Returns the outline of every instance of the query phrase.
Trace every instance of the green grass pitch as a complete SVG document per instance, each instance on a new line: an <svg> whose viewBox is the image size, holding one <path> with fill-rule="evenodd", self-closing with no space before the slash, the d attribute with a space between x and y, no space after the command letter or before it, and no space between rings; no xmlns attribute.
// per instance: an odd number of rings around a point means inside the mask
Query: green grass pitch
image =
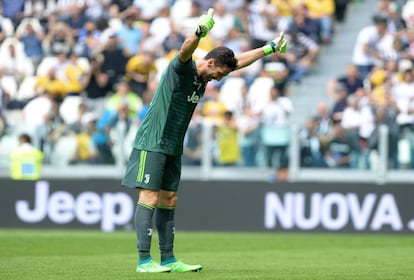
<svg viewBox="0 0 414 280"><path fill-rule="evenodd" d="M332 234L301 234L251 233L180 232L176 236L176 256L188 263L201 263L205 268L199 273L191 273L139 274L134 272L137 259L135 245L135 233L122 231L111 233L103 233L98 231L50 230L2 230L0 232L0 279L77 279L147 279L212 279L216 280L227 279L315 279L319 280L330 279L414 279L414 236L402 235ZM157 249L157 236L153 236L153 258L159 260Z"/></svg>

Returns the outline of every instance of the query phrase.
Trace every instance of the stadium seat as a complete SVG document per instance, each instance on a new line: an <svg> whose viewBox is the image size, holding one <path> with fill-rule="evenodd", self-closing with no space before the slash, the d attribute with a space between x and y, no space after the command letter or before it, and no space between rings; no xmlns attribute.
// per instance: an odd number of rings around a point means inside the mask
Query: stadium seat
<svg viewBox="0 0 414 280"><path fill-rule="evenodd" d="M253 82L250 87L248 93L248 97L254 111L262 111L262 110L269 100L270 96L270 90L274 84L274 82L272 78L268 77L257 77Z"/></svg>
<svg viewBox="0 0 414 280"><path fill-rule="evenodd" d="M186 18L190 16L191 10L192 1L190 0L177 0L171 8L171 17L174 22L179 23L183 20L182 19Z"/></svg>
<svg viewBox="0 0 414 280"><path fill-rule="evenodd" d="M5 91L9 93L11 99L17 99L17 95L18 85L16 80L13 76L7 75L6 75L1 78L0 83L2 87Z"/></svg>
<svg viewBox="0 0 414 280"><path fill-rule="evenodd" d="M69 163L76 151L77 147L77 141L76 136L69 135L67 136L63 136L59 138L59 139L55 145L50 157L50 161L51 165L61 166L65 166L69 164Z"/></svg>
<svg viewBox="0 0 414 280"><path fill-rule="evenodd" d="M11 19L3 17L2 16L1 23L1 27L6 34L7 37L10 37L14 35L14 27L12 22Z"/></svg>
<svg viewBox="0 0 414 280"><path fill-rule="evenodd" d="M18 89L17 95L17 99L20 100L27 100L33 98L35 95L36 97L35 83L36 85L37 77L35 76L26 76L21 83Z"/></svg>
<svg viewBox="0 0 414 280"><path fill-rule="evenodd" d="M241 104L240 103L242 99L242 87L245 86L245 81L243 78L239 77L231 77L231 76L227 78L226 79L220 90L219 100L223 102L230 111L235 111L233 110L237 109L237 104Z"/></svg>
<svg viewBox="0 0 414 280"><path fill-rule="evenodd" d="M24 116L23 111L19 109L14 109L16 110L6 110L4 111L4 115L9 125L9 129L8 134L14 134L19 133L24 131L25 124L24 123ZM19 129L14 129L15 127L19 127Z"/></svg>
<svg viewBox="0 0 414 280"><path fill-rule="evenodd" d="M63 101L59 108L59 113L61 117L62 117L66 124L70 124L78 120L78 114L79 106L82 102L82 97L78 96L66 96L63 100Z"/></svg>
<svg viewBox="0 0 414 280"><path fill-rule="evenodd" d="M90 65L89 60L85 57L79 57L76 62L77 62L77 65L82 68L82 69L85 73L90 71Z"/></svg>
<svg viewBox="0 0 414 280"><path fill-rule="evenodd" d="M116 32L121 29L123 24L121 19L119 18L110 18L108 22L109 27L115 32Z"/></svg>
<svg viewBox="0 0 414 280"><path fill-rule="evenodd" d="M18 136L14 135L6 135L0 138L0 167L8 167L10 164L9 155L10 157L10 152L14 150L18 147L19 143L18 142Z"/></svg>
<svg viewBox="0 0 414 280"><path fill-rule="evenodd" d="M45 75L48 73L49 69L57 65L58 61L56 57L51 56L47 56L42 59L37 68L36 75Z"/></svg>
<svg viewBox="0 0 414 280"><path fill-rule="evenodd" d="M23 43L18 40L17 38L13 37L7 37L0 46L0 56L6 56L9 54L9 50L8 49L10 44L13 44L17 55L22 54L24 54L24 48Z"/></svg>
<svg viewBox="0 0 414 280"><path fill-rule="evenodd" d="M167 58L163 57L162 57L155 59L155 62L157 70L156 78L158 82L160 80L161 76L165 69L168 65L169 62Z"/></svg>

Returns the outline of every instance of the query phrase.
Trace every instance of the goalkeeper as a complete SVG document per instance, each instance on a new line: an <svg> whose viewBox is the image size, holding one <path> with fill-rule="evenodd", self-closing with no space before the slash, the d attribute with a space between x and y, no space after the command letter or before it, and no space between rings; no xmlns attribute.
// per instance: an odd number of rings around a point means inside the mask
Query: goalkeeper
<svg viewBox="0 0 414 280"><path fill-rule="evenodd" d="M259 59L277 52L285 52L287 46L282 34L267 45L235 56L232 50L225 47L218 47L212 50L202 59L193 60L192 56L200 41L214 26L213 12L211 8L208 13L200 17L198 26L194 34L186 39L177 55L173 58L161 77L148 112L137 133L122 182L123 186L138 189L138 201L134 218L136 230L139 259L136 269L137 272L177 272L200 271L203 266L186 264L176 258L173 251L175 229L174 216L181 173L181 156L183 149L183 139L194 110L204 93L207 84L211 79L220 80L232 71L245 67ZM153 216L155 216L155 224L159 237L160 263L153 260L150 253L153 224Z"/></svg>

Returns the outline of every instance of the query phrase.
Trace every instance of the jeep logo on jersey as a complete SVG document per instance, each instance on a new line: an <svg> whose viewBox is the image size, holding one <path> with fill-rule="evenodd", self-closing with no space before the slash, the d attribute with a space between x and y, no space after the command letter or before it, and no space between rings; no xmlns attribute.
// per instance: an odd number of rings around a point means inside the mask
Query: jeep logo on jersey
<svg viewBox="0 0 414 280"><path fill-rule="evenodd" d="M200 99L200 96L197 95L195 90L192 95L187 96L187 101L190 102L194 103L198 103Z"/></svg>
<svg viewBox="0 0 414 280"><path fill-rule="evenodd" d="M134 211L134 203L129 195L121 192L99 194L91 191L86 191L79 193L76 197L71 193L64 191L49 192L49 183L45 181L38 181L35 187L34 201L32 202L25 200L16 201L15 208L17 216L21 221L28 223L39 223L48 218L52 222L58 224L67 224L76 221L84 225L100 223L100 226L103 231L113 231L115 226L126 225L130 220Z"/></svg>

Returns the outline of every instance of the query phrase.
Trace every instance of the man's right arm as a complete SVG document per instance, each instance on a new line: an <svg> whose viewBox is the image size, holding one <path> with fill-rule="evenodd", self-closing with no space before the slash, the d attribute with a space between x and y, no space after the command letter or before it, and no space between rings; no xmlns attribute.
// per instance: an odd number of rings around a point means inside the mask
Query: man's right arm
<svg viewBox="0 0 414 280"><path fill-rule="evenodd" d="M214 13L214 9L210 8L207 15L202 15L199 20L197 29L195 33L187 37L182 45L178 55L180 62L185 63L189 61L198 45L201 38L206 36L207 33L212 29L214 25L214 21L213 17Z"/></svg>
<svg viewBox="0 0 414 280"><path fill-rule="evenodd" d="M200 39L196 34L191 34L193 35L188 36L182 45L178 55L180 62L185 63L190 60L193 54L199 43Z"/></svg>

